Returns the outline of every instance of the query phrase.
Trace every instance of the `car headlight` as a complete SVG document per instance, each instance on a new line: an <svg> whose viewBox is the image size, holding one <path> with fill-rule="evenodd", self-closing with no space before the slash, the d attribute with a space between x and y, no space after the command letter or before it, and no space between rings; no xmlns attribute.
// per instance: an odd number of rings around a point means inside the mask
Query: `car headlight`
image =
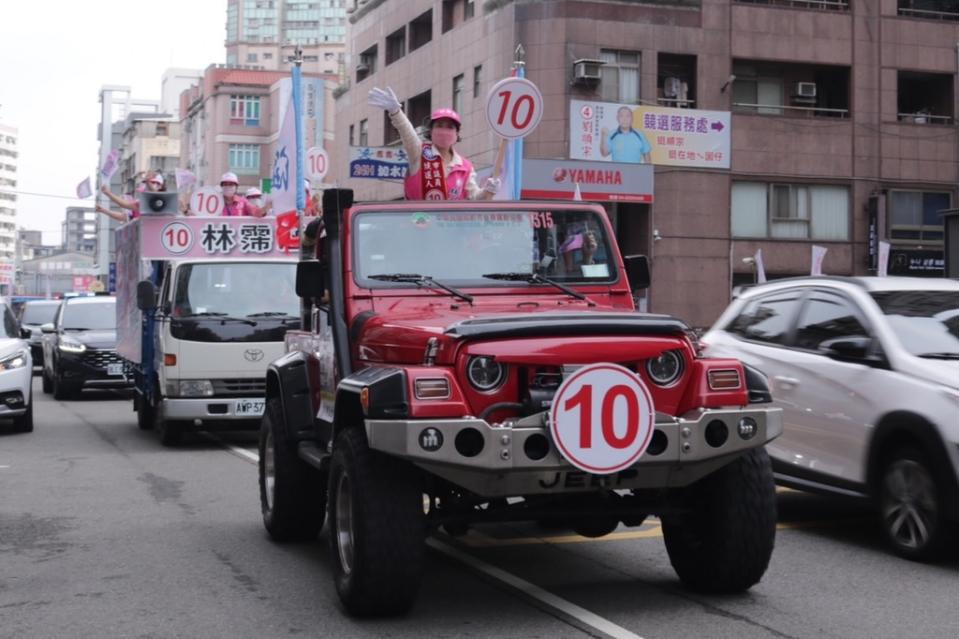
<svg viewBox="0 0 959 639"><path fill-rule="evenodd" d="M683 371L683 358L681 352L672 350L661 353L657 358L652 358L646 361L646 371L652 381L660 386L668 386L678 380Z"/></svg>
<svg viewBox="0 0 959 639"><path fill-rule="evenodd" d="M61 351L69 353L81 353L85 352L87 348L85 344L75 340L61 337L58 346Z"/></svg>
<svg viewBox="0 0 959 639"><path fill-rule="evenodd" d="M24 351L19 351L0 360L0 371L3 371L17 369L26 366L28 353Z"/></svg>
<svg viewBox="0 0 959 639"><path fill-rule="evenodd" d="M495 389L505 380L506 374L505 367L490 357L481 356L471 358L467 366L467 374L469 381L477 390L484 391L489 391Z"/></svg>
<svg viewBox="0 0 959 639"><path fill-rule="evenodd" d="M209 380L179 380L179 395L185 397L208 397L214 394L212 382Z"/></svg>

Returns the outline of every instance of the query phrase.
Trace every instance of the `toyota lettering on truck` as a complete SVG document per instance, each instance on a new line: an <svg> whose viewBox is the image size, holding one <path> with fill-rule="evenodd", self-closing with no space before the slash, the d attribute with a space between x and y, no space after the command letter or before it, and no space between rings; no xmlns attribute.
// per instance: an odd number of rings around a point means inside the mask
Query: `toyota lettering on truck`
<svg viewBox="0 0 959 639"><path fill-rule="evenodd" d="M649 285L646 257L621 255L602 207L581 202L412 202L353 204L351 190L325 191L322 242L298 265L296 290L311 325L286 333L287 353L269 365L259 449L260 493L264 525L274 540L315 539L329 512L332 571L338 594L350 614L400 614L413 604L423 572L425 536L436 528L456 536L481 523L526 520L556 521L582 535L600 538L620 525L639 526L650 515L660 516L669 557L682 582L694 590L728 592L747 590L764 576L775 538L775 497L771 466L763 446L782 432L780 410L763 405L771 400L764 376L734 359L702 358L685 324L674 317L635 312L632 293Z"/></svg>
<svg viewBox="0 0 959 639"><path fill-rule="evenodd" d="M277 218L258 220L247 218L179 218L143 216L118 230L118 325L120 353L133 364L134 404L139 428L156 430L162 443L172 446L190 429L255 429L265 407L264 373L269 362L283 354L286 330L300 327L299 305L294 290L296 252L277 241Z"/></svg>

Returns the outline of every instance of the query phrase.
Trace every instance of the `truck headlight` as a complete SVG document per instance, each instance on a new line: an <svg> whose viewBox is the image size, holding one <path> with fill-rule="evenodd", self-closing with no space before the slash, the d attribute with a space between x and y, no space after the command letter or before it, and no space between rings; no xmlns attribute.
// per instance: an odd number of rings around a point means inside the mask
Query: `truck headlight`
<svg viewBox="0 0 959 639"><path fill-rule="evenodd" d="M19 351L11 355L10 355L0 360L0 371L12 370L24 367L27 363L27 353L24 351Z"/></svg>
<svg viewBox="0 0 959 639"><path fill-rule="evenodd" d="M467 374L469 381L477 390L484 391L489 391L498 387L505 380L505 367L491 357L481 356L471 358L467 366Z"/></svg>
<svg viewBox="0 0 959 639"><path fill-rule="evenodd" d="M61 337L58 344L60 350L67 353L75 353L77 354L85 352L87 348L86 345L78 341L68 338Z"/></svg>
<svg viewBox="0 0 959 639"><path fill-rule="evenodd" d="M646 361L646 371L652 381L660 386L668 386L676 381L681 375L683 371L683 358L680 352L672 350L662 352L657 358L652 358Z"/></svg>
<svg viewBox="0 0 959 639"><path fill-rule="evenodd" d="M179 395L185 397L208 397L214 394L212 382L209 380L179 380Z"/></svg>

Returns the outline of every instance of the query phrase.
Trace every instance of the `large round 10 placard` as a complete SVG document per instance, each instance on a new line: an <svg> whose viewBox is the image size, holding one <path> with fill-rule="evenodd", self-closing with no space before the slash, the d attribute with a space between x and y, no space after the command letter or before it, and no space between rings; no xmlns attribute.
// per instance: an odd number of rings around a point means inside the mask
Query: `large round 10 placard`
<svg viewBox="0 0 959 639"><path fill-rule="evenodd" d="M541 120L544 108L543 97L536 85L524 78L510 77L500 81L491 88L487 100L487 118L493 131L504 138L513 139L524 137L533 131Z"/></svg>
<svg viewBox="0 0 959 639"><path fill-rule="evenodd" d="M550 412L550 427L553 440L563 457L577 468L592 474L609 474L621 471L635 463L648 447L653 432L655 411L652 397L645 385L636 374L619 365L603 363L586 366L571 374L561 385L554 398Z"/></svg>

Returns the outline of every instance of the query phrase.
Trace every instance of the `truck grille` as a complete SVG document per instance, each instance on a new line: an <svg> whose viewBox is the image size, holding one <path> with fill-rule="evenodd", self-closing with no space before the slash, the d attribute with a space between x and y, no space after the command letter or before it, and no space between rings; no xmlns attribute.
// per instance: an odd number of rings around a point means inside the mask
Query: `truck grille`
<svg viewBox="0 0 959 639"><path fill-rule="evenodd" d="M253 378L251 379L217 379L212 382L215 396L247 396L260 397L265 396L266 384L264 378Z"/></svg>

